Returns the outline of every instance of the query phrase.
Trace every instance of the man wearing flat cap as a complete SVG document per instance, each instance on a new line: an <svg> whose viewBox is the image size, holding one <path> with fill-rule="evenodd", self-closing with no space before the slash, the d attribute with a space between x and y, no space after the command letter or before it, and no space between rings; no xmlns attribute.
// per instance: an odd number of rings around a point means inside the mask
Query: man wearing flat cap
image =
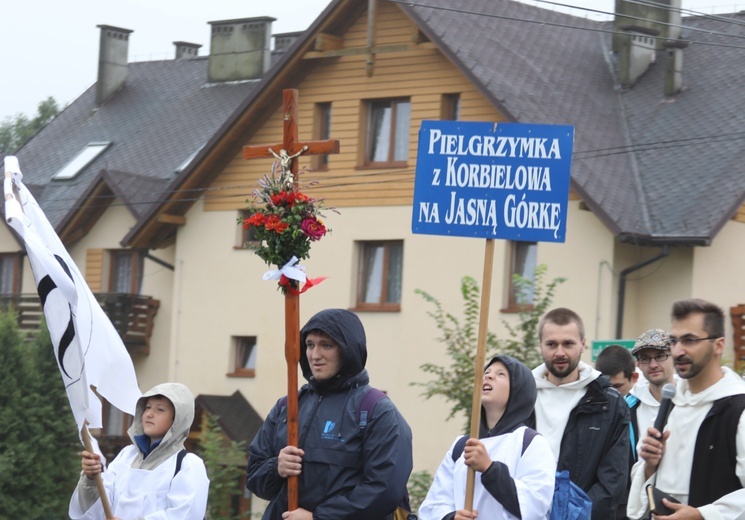
<svg viewBox="0 0 745 520"><path fill-rule="evenodd" d="M637 365L644 377L637 382L626 398L630 408L632 433L632 446L634 450L641 436L645 436L647 427L651 425L656 417L660 406L662 388L666 383L675 383L675 373L673 360L671 356L670 335L662 329L649 329L638 337L631 352L636 360Z"/></svg>

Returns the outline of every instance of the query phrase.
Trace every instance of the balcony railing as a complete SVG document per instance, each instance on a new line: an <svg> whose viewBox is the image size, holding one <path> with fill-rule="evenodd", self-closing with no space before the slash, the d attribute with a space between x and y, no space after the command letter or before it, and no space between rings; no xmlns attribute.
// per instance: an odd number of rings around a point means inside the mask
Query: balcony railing
<svg viewBox="0 0 745 520"><path fill-rule="evenodd" d="M94 296L116 329L130 353L149 354L150 342L154 324L154 318L160 305L160 301L147 296L119 293L98 293ZM38 295L32 294L21 294L19 295L0 295L0 307L11 307L17 311L19 328L25 331L35 331L39 329L43 317L43 313Z"/></svg>

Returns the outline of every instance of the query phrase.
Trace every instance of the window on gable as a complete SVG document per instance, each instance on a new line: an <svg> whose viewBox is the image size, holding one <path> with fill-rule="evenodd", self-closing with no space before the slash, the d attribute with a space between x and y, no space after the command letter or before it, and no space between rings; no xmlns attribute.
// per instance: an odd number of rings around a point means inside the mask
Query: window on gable
<svg viewBox="0 0 745 520"><path fill-rule="evenodd" d="M109 292L113 293L130 294L140 294L142 282L142 276L144 265L144 256L139 250L110 250Z"/></svg>
<svg viewBox="0 0 745 520"><path fill-rule="evenodd" d="M0 253L0 294L5 295L12 295L19 294L21 289L22 263L22 256L18 253Z"/></svg>
<svg viewBox="0 0 745 520"><path fill-rule="evenodd" d="M397 166L407 161L409 149L410 116L411 106L409 99L395 99L391 100L379 100L369 101L367 105L367 121L365 151L365 161L366 165L382 166L386 165Z"/></svg>
<svg viewBox="0 0 745 520"><path fill-rule="evenodd" d="M515 275L518 275L524 279L533 281L535 276L535 271L537 264L537 242L526 242L514 241L509 243L510 253L510 258L508 305L506 312L517 312L532 308L534 301L534 296L532 287L523 287L522 293L519 286L515 282Z"/></svg>
<svg viewBox="0 0 745 520"><path fill-rule="evenodd" d="M111 142L91 142L59 171L53 177L54 180L68 180L75 177L92 162L99 156L110 146Z"/></svg>
<svg viewBox="0 0 745 520"><path fill-rule="evenodd" d="M445 94L442 96L441 115L441 120L460 120L460 94Z"/></svg>
<svg viewBox="0 0 745 520"><path fill-rule="evenodd" d="M398 240L390 241L368 241L359 243L358 285L357 289L356 308L362 310L400 311L402 288L403 254L403 241Z"/></svg>
<svg viewBox="0 0 745 520"><path fill-rule="evenodd" d="M330 139L331 111L331 103L319 103L315 105L314 116L314 128L313 132L315 140L326 140ZM316 170L324 170L328 169L329 156L326 154L321 155L316 155L312 157L312 168Z"/></svg>
<svg viewBox="0 0 745 520"><path fill-rule="evenodd" d="M256 336L234 336L232 339L232 353L231 372L227 374L232 377L255 377L257 349L257 340Z"/></svg>

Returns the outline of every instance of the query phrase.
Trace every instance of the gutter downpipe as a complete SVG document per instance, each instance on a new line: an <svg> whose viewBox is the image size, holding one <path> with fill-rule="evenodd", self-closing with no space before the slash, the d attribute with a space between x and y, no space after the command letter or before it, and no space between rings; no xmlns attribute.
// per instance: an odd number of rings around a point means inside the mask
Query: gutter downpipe
<svg viewBox="0 0 745 520"><path fill-rule="evenodd" d="M618 307L617 310L616 335L616 339L620 339L622 335L624 312L626 279L627 275L650 264L669 256L669 248L667 244L664 244L661 252L656 256L634 265L628 267L621 271L619 278Z"/></svg>

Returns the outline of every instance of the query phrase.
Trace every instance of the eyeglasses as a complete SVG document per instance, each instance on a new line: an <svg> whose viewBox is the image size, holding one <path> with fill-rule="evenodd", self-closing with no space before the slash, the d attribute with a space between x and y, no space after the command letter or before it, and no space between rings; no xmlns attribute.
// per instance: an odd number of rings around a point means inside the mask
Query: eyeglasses
<svg viewBox="0 0 745 520"><path fill-rule="evenodd" d="M647 364L651 363L652 359L659 363L663 362L670 357L670 353L661 353L654 356L642 356L638 357L638 364Z"/></svg>
<svg viewBox="0 0 745 520"><path fill-rule="evenodd" d="M693 336L689 336L681 338L671 337L669 339L669 344L671 348L678 343L685 347L690 347L695 346L700 341L717 339L721 336L712 336L700 338Z"/></svg>

